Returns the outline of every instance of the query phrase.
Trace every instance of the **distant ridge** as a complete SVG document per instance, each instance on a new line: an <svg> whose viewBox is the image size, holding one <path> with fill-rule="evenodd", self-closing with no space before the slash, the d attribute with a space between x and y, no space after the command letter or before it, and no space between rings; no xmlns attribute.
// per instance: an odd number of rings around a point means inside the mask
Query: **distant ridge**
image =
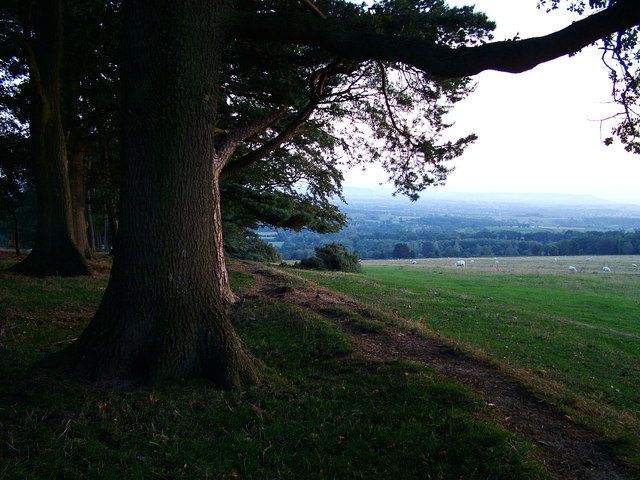
<svg viewBox="0 0 640 480"><path fill-rule="evenodd" d="M438 190L433 190L422 193L417 203L432 201L463 203L473 202L492 203L507 203L541 205L590 205L595 206L618 205L636 205L630 202L625 203L606 200L593 195L589 195L554 193L526 193L488 192L453 192ZM361 187L344 187L344 195L347 201L388 200L400 203L405 202L410 203L409 199L401 195L392 196L393 189L386 187L369 188Z"/></svg>

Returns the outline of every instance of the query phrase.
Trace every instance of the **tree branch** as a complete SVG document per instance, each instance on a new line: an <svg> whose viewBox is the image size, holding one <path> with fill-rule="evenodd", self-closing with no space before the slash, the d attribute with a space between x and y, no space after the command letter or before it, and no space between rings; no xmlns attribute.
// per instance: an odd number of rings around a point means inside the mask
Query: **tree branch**
<svg viewBox="0 0 640 480"><path fill-rule="evenodd" d="M577 51L610 34L627 30L640 24L640 2L636 0L621 0L614 5L576 22L565 28L545 36L513 41L500 41L472 47L451 48L422 39L372 33L363 29L354 29L331 19L319 19L308 15L254 14L239 15L234 28L236 36L253 39L314 46L327 50L341 57L357 61L376 60L406 63L432 75L447 78L456 78L475 75L485 70L494 70L515 73L526 71L540 64Z"/></svg>
<svg viewBox="0 0 640 480"><path fill-rule="evenodd" d="M224 166L220 176L220 180L227 180L235 175L245 168L251 165L270 154L276 149L296 135L298 128L310 117L317 105L319 100L312 98L290 123L287 127L271 140L265 143L260 147L244 155L238 159Z"/></svg>
<svg viewBox="0 0 640 480"><path fill-rule="evenodd" d="M312 0L302 0L306 7L316 15L321 18L325 19L326 17L322 12L315 4Z"/></svg>
<svg viewBox="0 0 640 480"><path fill-rule="evenodd" d="M351 72L355 69L355 64L351 63L345 64L343 59L335 60L325 67L315 72L312 76L310 84L310 100L298 113L284 130L271 140L265 143L260 147L246 154L233 162L226 165L220 175L220 180L226 180L237 174L238 172L265 157L296 135L300 126L310 117L322 99L325 94L325 89L327 81L334 75L341 73L347 74Z"/></svg>
<svg viewBox="0 0 640 480"><path fill-rule="evenodd" d="M48 98L43 85L43 81L33 47L29 38L28 38L26 34L18 40L23 51L25 62L28 66L30 82L37 94L40 98L42 103L46 104Z"/></svg>
<svg viewBox="0 0 640 480"><path fill-rule="evenodd" d="M216 152L216 163L218 168L222 169L240 143L265 129L282 118L287 114L286 109L280 109L270 114L256 120L243 127L235 129L221 137L218 141L215 148Z"/></svg>

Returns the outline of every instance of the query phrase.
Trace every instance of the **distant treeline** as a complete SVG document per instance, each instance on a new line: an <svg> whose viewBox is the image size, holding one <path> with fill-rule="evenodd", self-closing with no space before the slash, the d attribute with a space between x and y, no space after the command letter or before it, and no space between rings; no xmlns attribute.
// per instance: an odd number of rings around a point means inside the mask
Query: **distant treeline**
<svg viewBox="0 0 640 480"><path fill-rule="evenodd" d="M473 233L441 233L421 232L418 239L415 231L406 236L392 238L359 238L355 235L295 235L287 234L279 236L278 240L283 242L280 249L284 259L298 259L307 257L313 254L313 249L319 243L338 242L364 259L463 257L502 256L552 256L575 255L619 255L640 254L640 229L632 232L616 231L592 231L582 232L571 230L556 232L543 230L525 233L515 230L492 231L484 229Z"/></svg>

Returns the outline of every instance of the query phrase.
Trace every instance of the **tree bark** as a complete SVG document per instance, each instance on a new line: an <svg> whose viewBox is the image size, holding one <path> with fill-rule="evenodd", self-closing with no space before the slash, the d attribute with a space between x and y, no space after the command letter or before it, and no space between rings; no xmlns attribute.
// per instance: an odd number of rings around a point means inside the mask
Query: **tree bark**
<svg viewBox="0 0 640 480"><path fill-rule="evenodd" d="M105 246L107 246L107 236L106 232L109 231L110 233L110 248L108 248L110 255L114 249L115 250L116 243L116 239L119 227L119 220L116 211L116 209L112 201L108 199L105 206L107 215L107 222L105 222L106 227L105 230Z"/></svg>
<svg viewBox="0 0 640 480"><path fill-rule="evenodd" d="M88 240L88 245L92 252L96 252L95 234L91 205L91 196L89 191L87 191L86 196L85 212L85 217L87 225L87 229L86 233Z"/></svg>
<svg viewBox="0 0 640 480"><path fill-rule="evenodd" d="M181 1L126 1L124 9L125 28L123 73L124 95L122 148L124 168L118 237L110 281L97 313L79 339L58 357L64 366L100 383L117 384L141 383L197 377L210 379L218 387L238 387L256 380L256 364L231 326L220 279L226 278L224 258L220 253L219 198L214 187L217 180L211 167L214 150L214 125L217 101L217 75L224 38L221 31L223 2Z"/></svg>
<svg viewBox="0 0 640 480"><path fill-rule="evenodd" d="M235 303L237 299L231 288L225 262L221 207L221 199L219 185L219 180L220 168L215 168L213 175L212 187L213 199L212 203L213 209L213 244L214 260L217 266L215 270L215 288L221 298L229 304Z"/></svg>
<svg viewBox="0 0 640 480"><path fill-rule="evenodd" d="M80 252L88 259L93 258L94 253L89 244L87 232L86 207L86 195L84 177L84 160L85 152L83 147L71 148L68 157L68 170L72 210L73 235L74 241Z"/></svg>
<svg viewBox="0 0 640 480"><path fill-rule="evenodd" d="M73 241L70 193L67 166L67 154L61 116L60 99L60 75L62 59L62 5L60 0L42 1L34 13L34 32L33 47L27 46L29 62L30 79L34 93L30 123L30 133L36 166L37 216L37 228L34 248L25 259L11 268L14 272L40 276L55 275L72 276L89 274L88 265Z"/></svg>

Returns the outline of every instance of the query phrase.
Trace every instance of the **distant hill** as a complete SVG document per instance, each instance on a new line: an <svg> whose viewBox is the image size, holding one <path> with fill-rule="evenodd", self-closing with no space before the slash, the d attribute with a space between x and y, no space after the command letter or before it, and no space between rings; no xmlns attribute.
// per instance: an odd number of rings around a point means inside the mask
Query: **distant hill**
<svg viewBox="0 0 640 480"><path fill-rule="evenodd" d="M434 189L421 194L417 204L436 201L442 202L473 203L479 202L488 203L509 203L535 205L560 205L564 206L583 205L614 205L618 206L623 204L606 200L593 195L584 195L553 193L545 193L465 192L451 192ZM388 200L397 203L410 203L409 199L401 195L393 196L393 188L381 187L372 188L356 187L345 187L344 195L348 203L352 201L371 200Z"/></svg>

